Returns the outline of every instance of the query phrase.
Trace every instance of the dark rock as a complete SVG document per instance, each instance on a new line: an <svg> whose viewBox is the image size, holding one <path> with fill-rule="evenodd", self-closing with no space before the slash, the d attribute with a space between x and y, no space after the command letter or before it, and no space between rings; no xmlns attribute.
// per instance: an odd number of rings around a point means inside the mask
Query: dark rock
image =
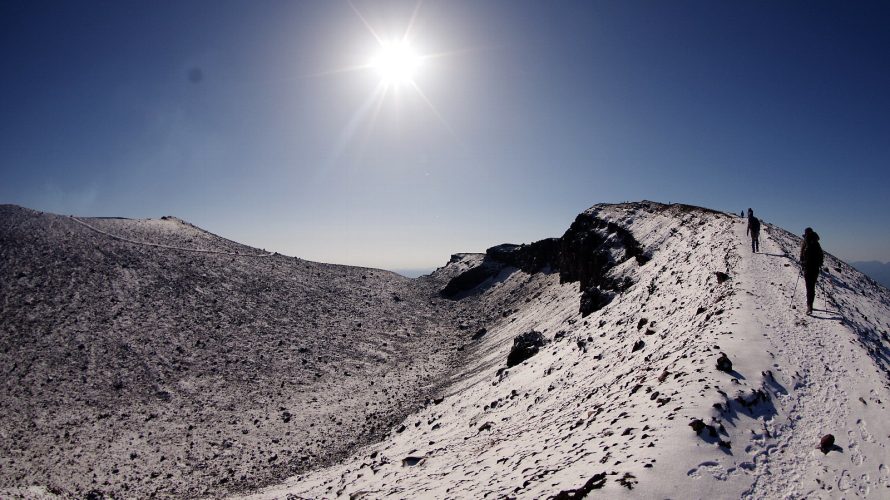
<svg viewBox="0 0 890 500"><path fill-rule="evenodd" d="M559 272L561 282L579 282L579 289L582 293L579 312L585 316L602 308L614 298L615 294L623 291L633 284L629 277L619 278L610 275L610 271L617 265L633 257L639 265L644 265L649 259L639 243L629 231L615 223L606 221L592 214L585 213L578 216L562 237L545 239L526 245L502 244L486 250L486 261L499 262L505 265L516 267L528 273L542 272L548 269ZM476 275L477 285L488 279Z"/></svg>
<svg viewBox="0 0 890 500"><path fill-rule="evenodd" d="M600 489L605 485L606 479L606 472L594 474L582 487L575 489L561 491L552 497L553 500L560 500L579 499L585 497L594 490Z"/></svg>
<svg viewBox="0 0 890 500"><path fill-rule="evenodd" d="M726 354L721 352L717 360L716 364L716 368L721 371L728 373L732 371L732 363Z"/></svg>
<svg viewBox="0 0 890 500"><path fill-rule="evenodd" d="M648 319L646 318L642 318L638 321L637 326L637 330L639 330L648 323Z"/></svg>
<svg viewBox="0 0 890 500"><path fill-rule="evenodd" d="M536 331L531 331L518 336L514 340L513 345L507 359L507 368L517 365L530 358L539 352L540 348L544 346L546 342L542 334Z"/></svg>
<svg viewBox="0 0 890 500"><path fill-rule="evenodd" d="M761 389L754 389L748 395L742 394L736 397L736 402L748 409L750 411L755 406L763 402L768 402L770 399L768 394Z"/></svg>
<svg viewBox="0 0 890 500"><path fill-rule="evenodd" d="M471 338L473 340L478 340L482 338L487 332L487 329L483 327L478 330L477 331Z"/></svg>
<svg viewBox="0 0 890 500"><path fill-rule="evenodd" d="M718 433L716 427L709 424L705 424L701 419L695 419L689 423L690 426L696 434L700 434L702 430L707 430L709 436L714 438L718 437Z"/></svg>
<svg viewBox="0 0 890 500"><path fill-rule="evenodd" d="M716 271L715 273L717 280L718 283L723 283L729 279L729 275L723 272Z"/></svg>
<svg viewBox="0 0 890 500"><path fill-rule="evenodd" d="M821 438L819 446L820 451L826 454L834 448L835 444L835 437L831 434L827 434Z"/></svg>
<svg viewBox="0 0 890 500"><path fill-rule="evenodd" d="M520 245L510 244L503 244L492 247L486 250L486 255L498 261L530 273L540 272L549 267L553 268L558 260L560 238L547 238L533 243Z"/></svg>
<svg viewBox="0 0 890 500"><path fill-rule="evenodd" d="M425 459L422 457L413 456L409 456L402 459L402 465L405 466L413 466L417 465L423 461Z"/></svg>
<svg viewBox="0 0 890 500"><path fill-rule="evenodd" d="M458 275L452 278L440 292L441 297L453 299L458 297L459 294L473 290L491 278L497 275L503 268L505 264L497 262L487 256L480 265L469 269Z"/></svg>
<svg viewBox="0 0 890 500"><path fill-rule="evenodd" d="M645 342L641 339L635 342L632 348L632 353L640 350L645 346Z"/></svg>
<svg viewBox="0 0 890 500"><path fill-rule="evenodd" d="M620 484L628 489L632 490L638 481L634 475L628 472L626 472L623 477L619 480L619 484Z"/></svg>
<svg viewBox="0 0 890 500"><path fill-rule="evenodd" d="M603 308L610 303L614 296L614 294L604 291L594 286L583 291L580 299L579 312L584 317Z"/></svg>

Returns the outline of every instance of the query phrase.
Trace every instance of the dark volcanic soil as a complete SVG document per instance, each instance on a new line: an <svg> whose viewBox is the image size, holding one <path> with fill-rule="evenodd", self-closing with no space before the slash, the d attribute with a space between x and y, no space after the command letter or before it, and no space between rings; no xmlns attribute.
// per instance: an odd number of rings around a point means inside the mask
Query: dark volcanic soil
<svg viewBox="0 0 890 500"><path fill-rule="evenodd" d="M81 219L96 229L130 240L218 253L178 250L123 241L80 224L74 219L6 205L0 207L0 440L0 489L39 484L67 497L94 491L129 497L222 495L255 487L338 458L363 443L377 439L435 392L435 383L453 363L458 347L472 332L459 330L458 307L437 294L443 283L433 278L410 280L386 271L314 263L281 255L261 256L264 252L220 238L172 217L163 220Z"/></svg>

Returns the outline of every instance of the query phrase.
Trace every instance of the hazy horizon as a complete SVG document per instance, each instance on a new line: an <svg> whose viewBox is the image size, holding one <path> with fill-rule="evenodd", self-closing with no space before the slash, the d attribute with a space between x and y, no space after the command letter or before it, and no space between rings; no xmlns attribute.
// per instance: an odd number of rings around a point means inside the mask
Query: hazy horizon
<svg viewBox="0 0 890 500"><path fill-rule="evenodd" d="M890 5L879 2L840 4L817 2L718 4L707 2L582 2L554 5L541 2L195 2L168 3L10 2L0 5L0 49L9 69L0 82L0 175L0 201L54 213L142 218L174 215L231 240L315 261L393 269L430 269L443 265L451 253L480 251L502 242L522 243L562 234L577 214L597 203L649 200L692 204L737 213L752 206L759 217L799 234L809 225L821 234L824 249L848 261L890 261L890 142ZM404 39L408 67L382 50Z"/></svg>

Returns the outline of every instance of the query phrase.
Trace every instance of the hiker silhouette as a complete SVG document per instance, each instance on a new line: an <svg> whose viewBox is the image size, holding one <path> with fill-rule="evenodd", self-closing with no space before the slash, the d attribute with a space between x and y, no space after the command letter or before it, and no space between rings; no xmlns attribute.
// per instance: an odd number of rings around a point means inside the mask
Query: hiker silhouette
<svg viewBox="0 0 890 500"><path fill-rule="evenodd" d="M753 215L753 211L750 207L748 210L748 224L746 234L750 235L752 244L752 251L756 254L759 250L759 237L760 229L761 225L759 220Z"/></svg>
<svg viewBox="0 0 890 500"><path fill-rule="evenodd" d="M806 287L807 313L811 315L815 296L815 287L824 259L824 254L821 248L818 235L812 228L807 227L804 232L800 255L800 261Z"/></svg>

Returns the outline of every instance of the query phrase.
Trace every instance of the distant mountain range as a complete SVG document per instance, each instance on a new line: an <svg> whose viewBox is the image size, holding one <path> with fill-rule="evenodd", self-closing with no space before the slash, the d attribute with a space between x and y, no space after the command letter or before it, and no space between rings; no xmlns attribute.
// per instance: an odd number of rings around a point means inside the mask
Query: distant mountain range
<svg viewBox="0 0 890 500"><path fill-rule="evenodd" d="M855 262L850 262L851 265L884 286L890 288L890 262L884 263L877 261L859 261Z"/></svg>

